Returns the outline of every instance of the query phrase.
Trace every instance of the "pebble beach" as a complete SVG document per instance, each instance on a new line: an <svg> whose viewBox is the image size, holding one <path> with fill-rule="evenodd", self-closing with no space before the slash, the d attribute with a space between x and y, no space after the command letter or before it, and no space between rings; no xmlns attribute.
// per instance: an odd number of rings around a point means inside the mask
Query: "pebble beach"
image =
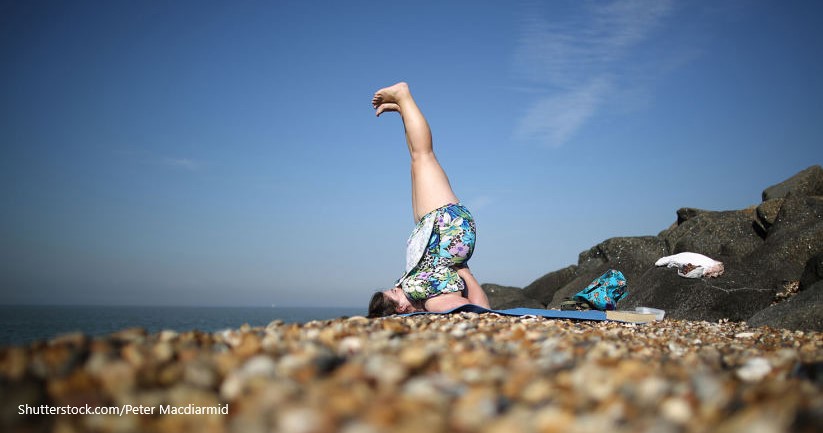
<svg viewBox="0 0 823 433"><path fill-rule="evenodd" d="M468 313L371 319L352 317L298 324L275 321L264 327L244 327L211 333L166 331L150 334L141 329L129 329L101 337L70 334L24 346L0 346L0 431L7 432L335 432L358 433L387 432L764 432L820 432L823 427L823 337L822 333L748 327L745 323L665 320L644 324L578 321Z"/></svg>

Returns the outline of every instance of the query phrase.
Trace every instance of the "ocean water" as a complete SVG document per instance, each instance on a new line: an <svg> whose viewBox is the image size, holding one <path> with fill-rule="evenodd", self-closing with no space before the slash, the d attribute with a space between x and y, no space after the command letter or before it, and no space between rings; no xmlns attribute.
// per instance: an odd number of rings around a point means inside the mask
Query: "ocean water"
<svg viewBox="0 0 823 433"><path fill-rule="evenodd" d="M345 307L181 307L163 306L157 307L135 306L0 306L0 346L23 345L39 340L46 340L62 334L79 331L91 336L103 335L127 328L141 327L152 333L167 329L183 332L193 330L212 332L228 328L237 328L246 323L252 326L264 326L275 320L281 320L287 323L303 323L314 320L322 320L366 314L365 308Z"/></svg>

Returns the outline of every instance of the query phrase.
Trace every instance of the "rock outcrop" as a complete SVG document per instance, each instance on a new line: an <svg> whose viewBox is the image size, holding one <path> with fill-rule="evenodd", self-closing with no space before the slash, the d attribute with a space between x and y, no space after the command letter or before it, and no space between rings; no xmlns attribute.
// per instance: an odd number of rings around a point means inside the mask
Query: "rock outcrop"
<svg viewBox="0 0 823 433"><path fill-rule="evenodd" d="M817 283L784 302L766 308L753 315L748 321L749 326L762 326L766 325L779 328L798 329L823 329L823 315L820 310L823 305L823 281Z"/></svg>
<svg viewBox="0 0 823 433"><path fill-rule="evenodd" d="M532 308L542 308L543 306L540 302L527 296L521 288L506 286L502 286L494 284L483 284L482 286L489 299L495 299L494 307L498 309L504 309L521 307Z"/></svg>
<svg viewBox="0 0 823 433"><path fill-rule="evenodd" d="M676 222L656 236L611 238L580 254L577 264L546 274L521 290L507 288L504 296L489 294L492 307L532 306L535 302L550 308L556 308L562 300L573 295L610 268L621 270L628 280L630 294L618 307L630 309L640 305L665 309L669 318L714 321L721 319L750 322L757 325L823 331L823 293L819 281L823 280L823 167L815 165L778 184L764 189L761 203L742 210L718 211L684 208L678 209ZM681 252L696 252L725 263L725 273L717 278L695 280L679 277L674 270L653 266L657 258ZM800 288L795 297L781 297L777 295L792 285Z"/></svg>

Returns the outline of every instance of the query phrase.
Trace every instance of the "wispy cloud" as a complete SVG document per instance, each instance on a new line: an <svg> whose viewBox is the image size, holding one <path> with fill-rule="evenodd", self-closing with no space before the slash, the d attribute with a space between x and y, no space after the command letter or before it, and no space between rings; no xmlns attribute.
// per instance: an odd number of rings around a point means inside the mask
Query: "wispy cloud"
<svg viewBox="0 0 823 433"><path fill-rule="evenodd" d="M190 171L194 171L202 167L202 163L188 158L173 158L167 157L162 160L163 164L168 166L182 169Z"/></svg>
<svg viewBox="0 0 823 433"><path fill-rule="evenodd" d="M539 89L536 93L544 95L530 105L516 127L515 136L521 139L534 139L552 146L560 146L566 142L595 115L599 109L621 83L620 78L625 75L626 59L638 45L653 35L673 9L672 0L618 0L610 3L592 2L580 3L581 9L561 18L549 21L533 11L523 18L521 25L521 35L515 55L515 69L520 77Z"/></svg>
<svg viewBox="0 0 823 433"><path fill-rule="evenodd" d="M544 97L535 102L520 120L516 128L516 137L522 139L538 138L553 146L559 146L568 140L595 112L601 103L604 93L610 89L610 81L604 77L596 77L589 82L552 96Z"/></svg>

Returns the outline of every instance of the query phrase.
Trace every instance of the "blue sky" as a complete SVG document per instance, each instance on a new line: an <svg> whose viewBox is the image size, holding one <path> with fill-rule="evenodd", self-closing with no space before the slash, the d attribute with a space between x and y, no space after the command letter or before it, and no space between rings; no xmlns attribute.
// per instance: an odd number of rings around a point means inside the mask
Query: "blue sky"
<svg viewBox="0 0 823 433"><path fill-rule="evenodd" d="M432 126L436 149L457 193L478 219L478 245L470 266L480 281L523 287L545 273L576 263L579 253L612 236L654 235L674 222L679 207L726 210L758 204L763 189L823 160L823 3L750 1L685 2L640 0L605 2L387 2L13 1L0 4L0 304L277 305L365 306L373 290L386 287L403 271L405 240L412 228L408 158L398 116L375 118L369 102L376 88L406 80Z"/></svg>

